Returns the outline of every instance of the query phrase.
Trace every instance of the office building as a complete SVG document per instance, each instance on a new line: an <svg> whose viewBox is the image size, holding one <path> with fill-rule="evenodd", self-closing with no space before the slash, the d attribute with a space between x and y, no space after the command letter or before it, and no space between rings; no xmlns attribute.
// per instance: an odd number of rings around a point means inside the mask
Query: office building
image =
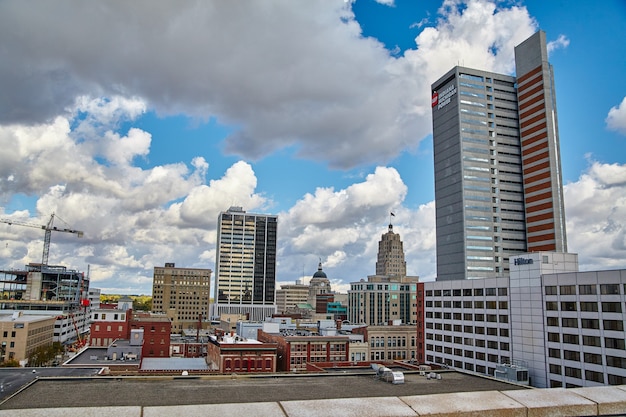
<svg viewBox="0 0 626 417"><path fill-rule="evenodd" d="M17 311L9 315L0 315L0 363L8 361L13 361L20 362L21 366L26 366L29 359L39 349L53 344L54 326L56 321L55 317L43 315L25 315Z"/></svg>
<svg viewBox="0 0 626 417"><path fill-rule="evenodd" d="M383 234L379 243L379 249L376 266L377 275L368 276L368 279L350 283L350 289L348 293L348 320L352 323L364 323L368 325L383 325L392 321L407 324L417 324L417 303L416 296L419 277L415 276L406 276L406 263L404 257L403 246L399 234L393 233L393 227L390 223L387 233ZM378 271L386 274L379 275Z"/></svg>
<svg viewBox="0 0 626 417"><path fill-rule="evenodd" d="M301 284L285 284L281 285L281 288L276 290L276 297L277 311L281 314L293 313L298 310L298 306L304 304L308 304L309 289L311 288L307 285Z"/></svg>
<svg viewBox="0 0 626 417"><path fill-rule="evenodd" d="M547 59L545 33L540 31L515 48L516 77L457 66L432 84L432 104L435 180L437 255L437 280L469 279L508 276L509 257L532 251L567 252L555 94L552 68Z"/></svg>
<svg viewBox="0 0 626 417"><path fill-rule="evenodd" d="M582 387L602 385L620 385L626 382L625 312L626 290L626 270L578 272L578 258L576 254L549 252L533 252L510 259L511 277L424 282L425 325L424 338L417 342L425 344L425 362L498 377L498 366L505 364L522 366L527 370L530 384L536 387Z"/></svg>
<svg viewBox="0 0 626 417"><path fill-rule="evenodd" d="M166 263L164 267L154 267L152 311L156 313L164 313L172 322L172 331L179 333L186 329L195 329L208 318L210 299L210 283L212 270L208 269L176 267L174 263Z"/></svg>
<svg viewBox="0 0 626 417"><path fill-rule="evenodd" d="M251 320L262 320L276 312L275 293L276 272L277 216L247 213L240 207L231 207L226 211L219 214L217 230L216 277L214 289L214 302L212 306L211 317L216 318L223 314L234 314L245 315Z"/></svg>

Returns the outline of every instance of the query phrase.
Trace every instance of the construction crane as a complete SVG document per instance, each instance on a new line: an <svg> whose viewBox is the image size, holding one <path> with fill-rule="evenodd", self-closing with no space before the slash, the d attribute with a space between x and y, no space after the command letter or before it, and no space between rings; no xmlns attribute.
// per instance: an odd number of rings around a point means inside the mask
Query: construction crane
<svg viewBox="0 0 626 417"><path fill-rule="evenodd" d="M42 256L42 265L47 265L48 263L49 251L52 231L59 232L63 232L75 234L80 238L84 236L82 231L66 228L58 228L53 225L55 214L53 213L50 218L50 219L46 225L40 225L32 223L24 222L18 220L4 219L0 219L0 223L5 223L10 225L14 225L12 224L23 226L36 228L45 230L44 244Z"/></svg>

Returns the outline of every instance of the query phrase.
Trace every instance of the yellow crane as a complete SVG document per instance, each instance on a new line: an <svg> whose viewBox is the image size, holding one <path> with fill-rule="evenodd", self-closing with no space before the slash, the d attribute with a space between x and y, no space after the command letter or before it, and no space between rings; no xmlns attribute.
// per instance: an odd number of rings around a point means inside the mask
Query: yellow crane
<svg viewBox="0 0 626 417"><path fill-rule="evenodd" d="M80 238L83 237L83 232L78 230L67 228L58 228L53 225L55 214L53 213L50 218L50 219L46 225L42 225L16 220L0 218L0 223L5 223L10 225L14 225L12 224L23 226L36 228L45 230L44 244L42 258L42 265L48 265L48 260L51 236L52 231L59 232L63 232L75 234Z"/></svg>

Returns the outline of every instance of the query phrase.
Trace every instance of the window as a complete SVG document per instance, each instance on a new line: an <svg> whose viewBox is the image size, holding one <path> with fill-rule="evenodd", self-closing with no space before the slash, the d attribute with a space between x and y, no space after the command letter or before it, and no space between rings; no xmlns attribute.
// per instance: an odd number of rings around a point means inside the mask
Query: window
<svg viewBox="0 0 626 417"><path fill-rule="evenodd" d="M575 285L563 285L561 286L560 287L560 294L563 295L576 295L576 289Z"/></svg>
<svg viewBox="0 0 626 417"><path fill-rule="evenodd" d="M562 318L562 327L578 328L578 319L576 318L564 318L566 317Z"/></svg>
<svg viewBox="0 0 626 417"><path fill-rule="evenodd" d="M549 367L549 372L552 374L556 374L561 375L562 370L560 365L552 364L550 364Z"/></svg>
<svg viewBox="0 0 626 417"><path fill-rule="evenodd" d="M602 355L598 354L588 353L584 353L584 362L592 364L597 364L602 365ZM608 356L607 359L607 364L609 367L608 362Z"/></svg>
<svg viewBox="0 0 626 417"><path fill-rule="evenodd" d="M626 369L626 358L622 357L608 356L606 356L607 364L607 366L615 367L617 368ZM598 362L598 364L602 364L601 359L600 357L600 362ZM597 355L595 356L599 356L601 355Z"/></svg>
<svg viewBox="0 0 626 417"><path fill-rule="evenodd" d="M564 311L576 311L576 302L561 302L561 310Z"/></svg>
<svg viewBox="0 0 626 417"><path fill-rule="evenodd" d="M549 357L554 358L559 358L559 360L561 356L560 354L560 350L558 349L554 349L550 348L548 354L549 352ZM561 371L557 372L560 373L560 372Z"/></svg>
<svg viewBox="0 0 626 417"><path fill-rule="evenodd" d="M622 312L621 303L617 302L602 302L602 312L611 312L620 313Z"/></svg>
<svg viewBox="0 0 626 417"><path fill-rule="evenodd" d="M605 337L605 348L624 350L626 349L625 344L625 342L623 338L620 339L616 338L611 338Z"/></svg>
<svg viewBox="0 0 626 417"><path fill-rule="evenodd" d="M610 294L616 295L620 294L619 289L619 285L617 284L601 284L600 286L600 290L601 294L606 295L612 295Z"/></svg>
<svg viewBox="0 0 626 417"><path fill-rule="evenodd" d="M580 354L578 351L564 350L563 353L563 358L566 360L570 360L579 362L580 360Z"/></svg>
<svg viewBox="0 0 626 417"><path fill-rule="evenodd" d="M596 312L598 311L598 307L597 302L584 302L580 301L580 307L581 311L588 312Z"/></svg>
<svg viewBox="0 0 626 417"><path fill-rule="evenodd" d="M501 296L507 296L508 291L506 287L502 287L504 288L498 288L498 295Z"/></svg>
<svg viewBox="0 0 626 417"><path fill-rule="evenodd" d="M579 338L577 334L563 334L563 343L570 344L579 344Z"/></svg>
<svg viewBox="0 0 626 417"><path fill-rule="evenodd" d="M596 293L596 285L579 285L579 294L582 295L595 295Z"/></svg>
<svg viewBox="0 0 626 417"><path fill-rule="evenodd" d="M604 330L623 331L623 321L619 320L604 320L603 322Z"/></svg>
<svg viewBox="0 0 626 417"><path fill-rule="evenodd" d="M549 311L558 311L558 303L554 301L547 301L546 304L546 310Z"/></svg>
<svg viewBox="0 0 626 417"><path fill-rule="evenodd" d="M558 333L548 333L548 342L560 342L561 340L561 338Z"/></svg>
<svg viewBox="0 0 626 417"><path fill-rule="evenodd" d="M547 323L546 321L547 326L558 326L558 317L547 317Z"/></svg>
<svg viewBox="0 0 626 417"><path fill-rule="evenodd" d="M565 367L565 374L566 376L580 379L581 377L581 370L576 368L569 367Z"/></svg>
<svg viewBox="0 0 626 417"><path fill-rule="evenodd" d="M599 329L599 320L597 319L588 319L582 318L581 320L582 328L589 329Z"/></svg>
<svg viewBox="0 0 626 417"><path fill-rule="evenodd" d="M603 373L589 370L585 370L585 379L588 381L592 381L602 383L604 383L604 375Z"/></svg>
<svg viewBox="0 0 626 417"><path fill-rule="evenodd" d="M546 286L545 289L545 295L557 295L557 291L556 286Z"/></svg>
<svg viewBox="0 0 626 417"><path fill-rule="evenodd" d="M591 336L583 335L583 345L588 346L593 346L600 347L601 345L601 341L600 337L596 336Z"/></svg>

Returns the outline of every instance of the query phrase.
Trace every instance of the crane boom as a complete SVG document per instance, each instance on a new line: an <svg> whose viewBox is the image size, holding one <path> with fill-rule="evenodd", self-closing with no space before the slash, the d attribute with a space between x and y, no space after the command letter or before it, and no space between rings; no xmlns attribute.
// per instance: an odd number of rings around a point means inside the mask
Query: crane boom
<svg viewBox="0 0 626 417"><path fill-rule="evenodd" d="M47 265L48 263L49 251L52 231L59 232L63 232L75 234L80 238L83 237L83 232L78 230L67 228L58 228L53 225L55 214L53 213L50 218L50 219L46 225L43 225L15 220L0 218L0 223L5 223L9 225L14 225L12 224L23 226L36 228L45 230L44 243L42 257L42 265Z"/></svg>

